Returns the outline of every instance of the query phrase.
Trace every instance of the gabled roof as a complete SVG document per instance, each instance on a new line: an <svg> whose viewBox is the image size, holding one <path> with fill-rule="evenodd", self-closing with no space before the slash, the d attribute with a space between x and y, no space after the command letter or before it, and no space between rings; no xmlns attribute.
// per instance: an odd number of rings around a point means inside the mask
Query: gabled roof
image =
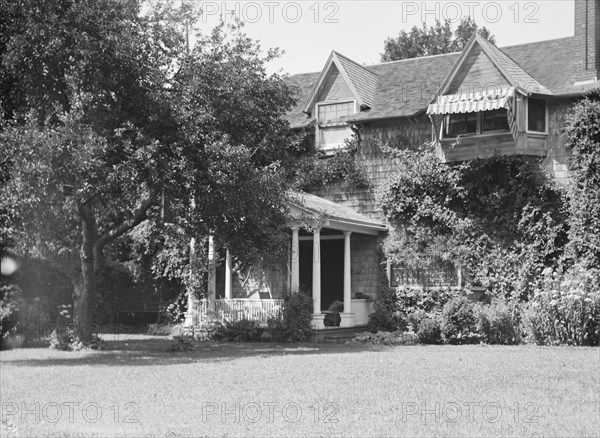
<svg viewBox="0 0 600 438"><path fill-rule="evenodd" d="M334 52L361 98L363 107L372 107L374 95L377 87L378 78L377 74L363 66L338 53Z"/></svg>
<svg viewBox="0 0 600 438"><path fill-rule="evenodd" d="M371 107L354 116L351 121L363 121L415 116L425 111L428 105L435 97L449 72L462 54L452 53L383 63L364 67L360 67L377 75L377 82L373 96ZM600 86L600 82L574 86L575 64L573 56L577 44L574 37L564 38L499 48L483 41L498 64L517 82L521 83L529 78L538 83L548 92L556 95L585 92ZM321 72L316 72L291 76L289 80L301 88L302 96L296 106L287 116L292 128L306 126L313 122L314 118L302 113L305 101L304 97L310 94Z"/></svg>
<svg viewBox="0 0 600 438"><path fill-rule="evenodd" d="M292 217L297 216L301 213L313 215L322 215L326 221L324 227L347 231L353 231L366 234L375 234L386 231L387 227L384 223L361 214L350 208L312 194L293 191L295 192L288 192L289 204L292 209Z"/></svg>
<svg viewBox="0 0 600 438"><path fill-rule="evenodd" d="M482 51L511 86L527 94L532 92L550 95L552 93L529 74L518 64L479 33L475 32L448 73L439 90L435 96L447 94L448 89L454 84L456 77L473 52L476 46L480 47ZM487 84L481 84L483 88Z"/></svg>
<svg viewBox="0 0 600 438"><path fill-rule="evenodd" d="M377 75L359 64L341 55L334 51L332 51L325 65L304 104L303 112L310 114L317 98L334 66L337 68L357 101L360 108L367 108L371 107L373 100L373 96L377 83Z"/></svg>

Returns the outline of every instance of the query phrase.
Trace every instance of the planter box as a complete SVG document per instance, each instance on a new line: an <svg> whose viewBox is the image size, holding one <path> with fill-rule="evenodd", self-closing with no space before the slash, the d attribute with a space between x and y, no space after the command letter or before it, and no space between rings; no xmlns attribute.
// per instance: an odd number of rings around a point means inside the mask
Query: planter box
<svg viewBox="0 0 600 438"><path fill-rule="evenodd" d="M366 325L368 322L368 318L372 310L372 302L370 302L366 299L351 299L351 310L354 315L354 325L357 326Z"/></svg>

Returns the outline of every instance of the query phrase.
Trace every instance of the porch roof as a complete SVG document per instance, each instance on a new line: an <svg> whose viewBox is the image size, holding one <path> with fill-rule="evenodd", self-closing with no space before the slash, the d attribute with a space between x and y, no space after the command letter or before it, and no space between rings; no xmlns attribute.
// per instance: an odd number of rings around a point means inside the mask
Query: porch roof
<svg viewBox="0 0 600 438"><path fill-rule="evenodd" d="M336 230L358 232L356 233L376 235L387 230L387 225L384 223L361 214L350 208L312 194L294 191L288 193L290 211L293 219L300 219L303 214L315 215L323 215L325 220L324 227Z"/></svg>

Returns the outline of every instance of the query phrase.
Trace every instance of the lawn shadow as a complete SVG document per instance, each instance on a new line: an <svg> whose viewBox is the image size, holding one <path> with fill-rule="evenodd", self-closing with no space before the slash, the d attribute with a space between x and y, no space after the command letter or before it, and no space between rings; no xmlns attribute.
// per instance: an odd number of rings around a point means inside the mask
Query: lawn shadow
<svg viewBox="0 0 600 438"><path fill-rule="evenodd" d="M363 344L283 343L260 342L254 343L225 343L193 341L194 351L172 352L167 350L177 342L169 337L131 335L121 338L111 339L111 335L104 335L110 349L106 351L61 352L48 349L31 349L25 348L13 350L9 353L0 355L0 361L3 365L48 366L98 365L113 366L165 366L199 362L210 363L233 360L250 357L268 357L294 355L338 354L343 353L349 354L367 351L374 352L385 351L390 347Z"/></svg>

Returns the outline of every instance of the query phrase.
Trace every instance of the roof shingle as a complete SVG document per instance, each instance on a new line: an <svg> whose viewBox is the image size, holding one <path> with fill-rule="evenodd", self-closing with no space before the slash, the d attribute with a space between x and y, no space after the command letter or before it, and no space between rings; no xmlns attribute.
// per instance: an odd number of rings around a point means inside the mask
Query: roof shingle
<svg viewBox="0 0 600 438"><path fill-rule="evenodd" d="M452 53L383 63L364 67L339 54L338 56L349 76L354 75L352 80L358 92L368 96L374 86L371 108L353 116L355 121L413 116L425 110L432 101L450 70L459 57L461 53ZM574 86L575 64L572 57L575 52L575 37L570 37L500 48L489 45L497 60L518 83L538 83L542 92L553 94L582 93L599 86L599 82ZM288 118L292 127L303 127L315 120L302 112L304 100L311 92L321 72L315 72L291 76L289 81L301 87L302 95L296 107L289 113ZM364 71L370 71L373 75L367 75Z"/></svg>

